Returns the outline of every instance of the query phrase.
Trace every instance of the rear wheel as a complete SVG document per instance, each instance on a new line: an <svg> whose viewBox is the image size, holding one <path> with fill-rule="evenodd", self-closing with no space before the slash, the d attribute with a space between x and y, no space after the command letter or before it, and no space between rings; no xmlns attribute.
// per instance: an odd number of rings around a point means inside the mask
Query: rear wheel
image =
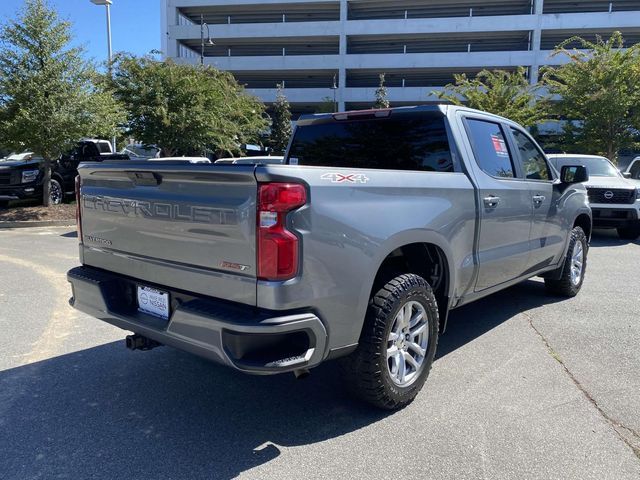
<svg viewBox="0 0 640 480"><path fill-rule="evenodd" d="M349 387L356 396L377 407L390 410L404 407L414 399L424 385L432 365L438 340L438 308L432 289L422 277L412 274L406 274L398 276L386 284L371 298L358 348L342 361Z"/></svg>
<svg viewBox="0 0 640 480"><path fill-rule="evenodd" d="M588 246L587 239L585 234L581 227L574 227L571 232L569 247L562 268L560 279L555 279L545 278L545 285L550 292L558 295L570 297L577 295L583 283L586 270Z"/></svg>
<svg viewBox="0 0 640 480"><path fill-rule="evenodd" d="M617 228L618 235L621 239L630 240L635 240L640 237L640 221L637 220L629 224L624 227Z"/></svg>

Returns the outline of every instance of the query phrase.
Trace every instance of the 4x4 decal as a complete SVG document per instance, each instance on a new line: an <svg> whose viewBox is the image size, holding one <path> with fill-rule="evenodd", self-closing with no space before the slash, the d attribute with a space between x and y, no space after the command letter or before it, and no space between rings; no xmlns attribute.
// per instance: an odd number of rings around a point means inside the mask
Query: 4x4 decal
<svg viewBox="0 0 640 480"><path fill-rule="evenodd" d="M323 174L320 178L323 180L328 180L334 183L366 183L370 180L366 175L362 174L345 174L334 172Z"/></svg>

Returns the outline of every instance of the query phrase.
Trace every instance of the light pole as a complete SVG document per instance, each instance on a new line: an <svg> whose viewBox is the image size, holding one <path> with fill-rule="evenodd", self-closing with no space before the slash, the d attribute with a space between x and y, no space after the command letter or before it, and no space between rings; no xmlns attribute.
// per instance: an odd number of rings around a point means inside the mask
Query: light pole
<svg viewBox="0 0 640 480"><path fill-rule="evenodd" d="M201 23L200 21L201 45L200 64L204 66L204 51L205 47L204 36L204 29L206 26L208 40L207 45L216 45L211 38L208 24L204 22L202 13L200 16Z"/></svg>
<svg viewBox="0 0 640 480"><path fill-rule="evenodd" d="M338 88L336 74L334 74L333 77L333 83L331 87L333 94L334 112L338 112L338 108L336 100L336 92Z"/></svg>
<svg viewBox="0 0 640 480"><path fill-rule="evenodd" d="M108 58L108 70L110 77L112 74L112 51L111 30L110 7L112 3L112 0L90 0L93 4L106 7L107 36ZM112 140L113 149L115 153L117 147L116 142L116 137L114 136Z"/></svg>

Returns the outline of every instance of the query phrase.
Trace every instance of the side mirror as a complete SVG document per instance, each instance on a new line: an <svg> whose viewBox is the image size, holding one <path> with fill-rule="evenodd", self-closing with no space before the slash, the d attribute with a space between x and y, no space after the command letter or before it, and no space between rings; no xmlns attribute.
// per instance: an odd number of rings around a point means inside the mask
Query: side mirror
<svg viewBox="0 0 640 480"><path fill-rule="evenodd" d="M632 178L632 174L629 172L622 172L623 177L627 179Z"/></svg>
<svg viewBox="0 0 640 480"><path fill-rule="evenodd" d="M589 176L587 168L584 166L572 166L566 165L561 168L561 173L560 178L562 183L569 184L580 183L585 182L589 180Z"/></svg>

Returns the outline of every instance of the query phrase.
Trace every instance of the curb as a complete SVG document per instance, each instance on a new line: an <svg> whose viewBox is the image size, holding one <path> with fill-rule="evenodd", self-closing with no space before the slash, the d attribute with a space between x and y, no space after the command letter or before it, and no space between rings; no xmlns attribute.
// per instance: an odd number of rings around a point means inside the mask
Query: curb
<svg viewBox="0 0 640 480"><path fill-rule="evenodd" d="M75 220L54 220L50 221L0 221L0 229L28 228L39 227L69 226L75 226Z"/></svg>

